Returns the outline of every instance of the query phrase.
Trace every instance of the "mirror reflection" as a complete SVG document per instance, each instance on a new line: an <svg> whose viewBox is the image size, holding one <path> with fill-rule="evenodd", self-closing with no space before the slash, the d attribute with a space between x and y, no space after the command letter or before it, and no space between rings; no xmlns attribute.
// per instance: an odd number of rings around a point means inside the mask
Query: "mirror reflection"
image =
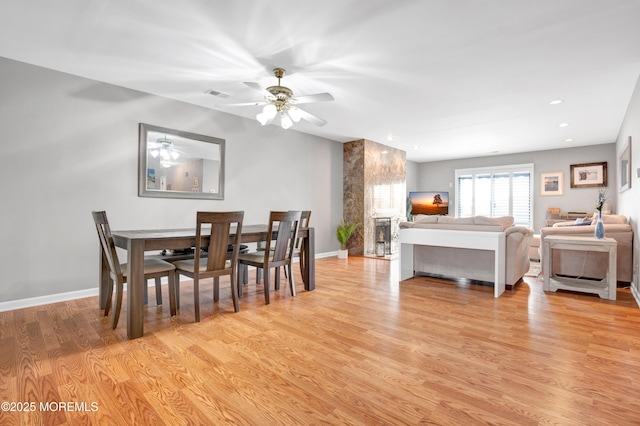
<svg viewBox="0 0 640 426"><path fill-rule="evenodd" d="M224 140L217 138L140 123L139 195L153 197L183 198L224 199Z"/></svg>

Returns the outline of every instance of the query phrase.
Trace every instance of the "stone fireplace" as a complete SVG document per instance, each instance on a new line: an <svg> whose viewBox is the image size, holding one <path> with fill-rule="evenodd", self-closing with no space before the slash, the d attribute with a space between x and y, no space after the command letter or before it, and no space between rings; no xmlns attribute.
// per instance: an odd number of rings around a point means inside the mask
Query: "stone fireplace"
<svg viewBox="0 0 640 426"><path fill-rule="evenodd" d="M345 220L362 224L348 243L349 252L355 255L376 256L376 244L382 231L385 242L385 255L391 255L398 252L398 231L400 218L405 217L406 201L406 152L374 142L362 139L343 144L343 207Z"/></svg>

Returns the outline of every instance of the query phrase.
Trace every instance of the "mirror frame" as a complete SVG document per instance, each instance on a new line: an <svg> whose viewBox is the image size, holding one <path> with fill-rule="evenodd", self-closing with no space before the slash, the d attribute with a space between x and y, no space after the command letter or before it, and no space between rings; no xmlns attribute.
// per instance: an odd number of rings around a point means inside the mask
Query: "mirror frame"
<svg viewBox="0 0 640 426"><path fill-rule="evenodd" d="M172 129L161 127L143 123L139 123L139 141L138 182L138 195L142 197L167 198L194 199L223 200L224 196L225 160L225 140L218 138ZM147 141L149 132L157 132L166 134L169 138L173 136L189 139L198 142L214 144L218 146L220 150L219 189L219 193L157 190L149 190L146 185L147 177L147 158L148 152Z"/></svg>

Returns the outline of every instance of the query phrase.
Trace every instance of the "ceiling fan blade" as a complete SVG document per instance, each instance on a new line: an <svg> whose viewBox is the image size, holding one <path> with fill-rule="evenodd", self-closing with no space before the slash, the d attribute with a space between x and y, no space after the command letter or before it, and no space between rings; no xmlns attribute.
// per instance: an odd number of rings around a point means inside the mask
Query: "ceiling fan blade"
<svg viewBox="0 0 640 426"><path fill-rule="evenodd" d="M232 107L241 106L258 106L267 105L267 102L263 101L259 101L255 102L236 103L224 104L219 104L215 106L217 107L221 107L234 106Z"/></svg>
<svg viewBox="0 0 640 426"><path fill-rule="evenodd" d="M294 97L296 104L302 104L307 103L320 102L333 101L334 97L329 93L317 93L319 94L308 95L304 96Z"/></svg>
<svg viewBox="0 0 640 426"><path fill-rule="evenodd" d="M263 96L272 97L274 96L263 87L260 84L252 82L244 82L244 84L253 89L260 92Z"/></svg>
<svg viewBox="0 0 640 426"><path fill-rule="evenodd" d="M296 108L297 112L300 117L301 118L314 124L320 127L321 127L328 123L326 121L311 114L299 108Z"/></svg>

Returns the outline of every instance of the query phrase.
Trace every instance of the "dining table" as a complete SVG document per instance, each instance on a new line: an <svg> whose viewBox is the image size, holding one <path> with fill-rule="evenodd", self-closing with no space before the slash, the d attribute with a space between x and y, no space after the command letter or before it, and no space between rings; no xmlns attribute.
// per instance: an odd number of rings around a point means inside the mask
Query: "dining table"
<svg viewBox="0 0 640 426"><path fill-rule="evenodd" d="M143 336L144 330L144 294L147 285L144 276L144 266L145 252L153 251L189 249L196 245L196 228L186 228L184 229L127 230L118 230L112 231L115 246L127 251L127 260L129 271L127 279L127 307L126 316L127 338L132 339ZM310 291L315 290L315 240L314 227L299 228L298 237L302 239L302 244L301 248L304 253L300 258L302 265L302 277L305 290ZM254 225L243 225L240 242L247 243L266 241L268 237L268 224L256 224ZM101 248L100 249L100 275L99 300L100 308L104 310L107 298L112 296L107 293L109 276L108 266ZM230 241L235 238L235 232L232 226Z"/></svg>

